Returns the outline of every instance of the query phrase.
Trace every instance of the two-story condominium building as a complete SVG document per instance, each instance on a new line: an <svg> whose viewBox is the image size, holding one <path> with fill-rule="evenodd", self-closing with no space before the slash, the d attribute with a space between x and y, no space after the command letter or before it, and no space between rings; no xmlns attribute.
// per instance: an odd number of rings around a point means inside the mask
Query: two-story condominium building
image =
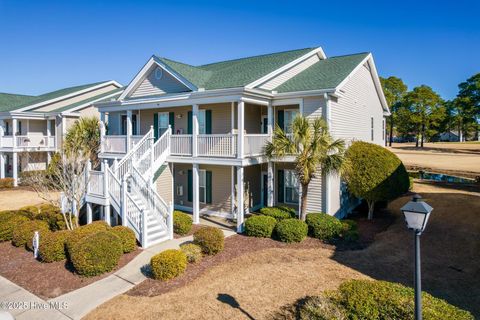
<svg viewBox="0 0 480 320"><path fill-rule="evenodd" d="M92 104L100 100L118 96L121 86L115 80L96 83L66 88L36 96L0 93L0 178L13 177L15 187L18 183L19 173L23 171L38 170L45 170L52 154L60 149L65 133L75 120L82 116L98 116L98 111Z"/></svg>
<svg viewBox="0 0 480 320"><path fill-rule="evenodd" d="M301 191L294 170L294 156L269 160L264 154L263 146L271 139L274 126L278 126L288 132L293 119L299 113L311 118L324 116L334 137L349 140L363 140L384 145L384 117L389 113L371 53L363 53L327 58L321 48L308 48L195 66L153 55L116 100L97 104L103 125L101 157L106 160L102 172L92 172L87 200L89 204L88 215L91 222L91 203L103 204L107 212L103 215L108 222L113 218L134 229L143 246L148 246L172 236L171 216L173 208L193 213L194 223L199 223L200 215L213 215L236 219L238 232L242 230L245 215L264 206L285 205L298 209ZM322 177L319 173L311 183L308 194L308 212L320 211L341 217L349 208L349 199L338 176Z"/></svg>

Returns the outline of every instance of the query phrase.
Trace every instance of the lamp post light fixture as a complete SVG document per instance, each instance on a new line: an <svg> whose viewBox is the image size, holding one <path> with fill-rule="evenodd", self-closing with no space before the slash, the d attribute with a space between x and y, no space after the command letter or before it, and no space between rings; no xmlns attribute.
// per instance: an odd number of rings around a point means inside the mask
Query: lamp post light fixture
<svg viewBox="0 0 480 320"><path fill-rule="evenodd" d="M421 279L420 256L420 236L425 229L427 223L433 208L425 202L421 200L421 195L415 194L410 201L401 208L401 210L405 217L406 223L408 228L414 231L415 239L415 275L414 279L415 299L415 320L422 320L421 289Z"/></svg>

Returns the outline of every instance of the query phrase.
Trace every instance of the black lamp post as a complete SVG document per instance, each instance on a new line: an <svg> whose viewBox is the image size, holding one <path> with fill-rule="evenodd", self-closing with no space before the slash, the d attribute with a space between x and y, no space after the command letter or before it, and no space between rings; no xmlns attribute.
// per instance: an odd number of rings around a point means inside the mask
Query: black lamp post
<svg viewBox="0 0 480 320"><path fill-rule="evenodd" d="M428 221L430 215L433 209L431 206L421 200L421 195L415 194L410 201L401 208L405 218L408 228L414 231L415 237L415 276L414 280L415 296L415 320L422 320L421 289L421 278L420 255L420 236L424 230Z"/></svg>

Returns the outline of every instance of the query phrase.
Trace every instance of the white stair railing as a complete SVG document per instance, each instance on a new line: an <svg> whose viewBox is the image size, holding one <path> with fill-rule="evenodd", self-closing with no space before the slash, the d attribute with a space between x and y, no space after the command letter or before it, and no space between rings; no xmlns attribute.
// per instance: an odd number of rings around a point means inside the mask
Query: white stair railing
<svg viewBox="0 0 480 320"><path fill-rule="evenodd" d="M141 158L146 154L147 154L150 149L151 145L151 139L153 139L153 127L147 133L119 162L115 171L115 172L119 178L123 177L125 175L130 172L134 161Z"/></svg>

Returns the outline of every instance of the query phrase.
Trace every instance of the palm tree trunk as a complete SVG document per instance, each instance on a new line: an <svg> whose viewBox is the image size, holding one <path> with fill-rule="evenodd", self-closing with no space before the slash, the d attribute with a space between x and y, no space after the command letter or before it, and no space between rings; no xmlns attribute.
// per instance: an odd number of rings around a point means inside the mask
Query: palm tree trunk
<svg viewBox="0 0 480 320"><path fill-rule="evenodd" d="M307 202L308 184L302 184L301 186L302 190L301 197L301 208L300 217L302 221L304 221L306 220Z"/></svg>
<svg viewBox="0 0 480 320"><path fill-rule="evenodd" d="M367 202L369 210L368 213L368 220L372 220L373 218L374 209L375 201L368 200Z"/></svg>

